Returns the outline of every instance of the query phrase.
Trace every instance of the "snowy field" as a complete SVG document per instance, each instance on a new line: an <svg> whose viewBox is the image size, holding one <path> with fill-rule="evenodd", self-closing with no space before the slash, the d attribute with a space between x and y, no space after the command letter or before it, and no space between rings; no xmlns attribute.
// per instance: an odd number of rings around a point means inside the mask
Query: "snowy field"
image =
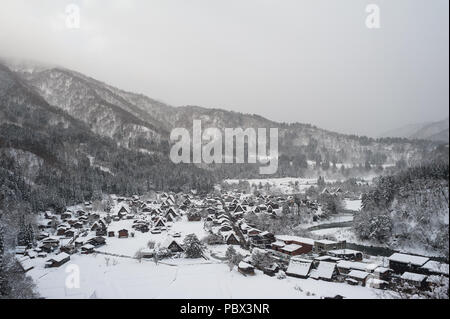
<svg viewBox="0 0 450 319"><path fill-rule="evenodd" d="M207 232L203 229L204 223L199 221L197 222L188 222L184 217L183 220L173 223L167 223L167 226L170 226L167 231L162 231L161 234L152 234L151 232L143 233L135 230L135 237L124 238L112 237L107 239L107 245L98 248L97 251L111 254L115 254L124 256L133 257L138 250L146 248L149 241L153 241L156 245L164 243L169 238L171 233L179 232L182 236L180 238L176 238L176 240L182 242L186 235L193 233L200 239L206 236ZM108 230L117 231L124 228L132 231L133 220L121 220L123 221L113 222L108 226Z"/></svg>
<svg viewBox="0 0 450 319"><path fill-rule="evenodd" d="M278 190L283 194L289 194L299 192L303 192L307 189L317 184L317 178L302 178L287 177L283 178L278 178L256 179L245 179L241 180L249 182L250 186L254 186L256 187L261 183L263 186L267 184L271 186L272 191ZM230 184L238 184L240 180L238 179L227 179L223 182ZM298 189L295 190L293 186L298 182ZM327 182L332 182L331 180L327 180Z"/></svg>
<svg viewBox="0 0 450 319"><path fill-rule="evenodd" d="M140 260L133 258L137 251L147 247L148 240L154 241L157 245L162 243L169 237L168 233L181 232L181 238L176 239L182 241L187 234L194 233L201 239L206 235L202 222L191 222L183 219L172 224L168 231L158 234L136 232L134 237L120 239L116 237L106 238L106 245L98 248L96 253L89 255L73 254L69 262L58 268L45 268L45 258L37 258L30 260L35 267L26 273L33 279L41 296L45 298L167 298L197 298L201 299L228 298L311 298L332 297L338 294L348 298L378 298L381 291L370 288L350 286L344 283L335 283L311 279L300 279L289 277L282 279L268 276L257 270L255 276L244 276L235 269L231 271L224 260L227 245L208 246L206 254L208 259L195 259L177 258L163 259L156 264L153 260L144 259ZM110 223L109 229L117 231L124 228L131 231L132 219ZM79 287L66 286L66 282L73 272L74 267L79 270ZM236 251L247 256L249 252L235 245Z"/></svg>
<svg viewBox="0 0 450 319"><path fill-rule="evenodd" d="M339 294L348 298L378 298L381 291L369 288L352 286L342 283L335 283L310 279L300 279L289 277L282 279L267 276L256 270L256 276L244 276L235 270L230 271L226 264L215 262L205 263L204 259L200 260L173 259L169 264L160 263L156 266L153 261L145 261L140 262L134 259L117 257L107 265L104 255L73 255L70 262L58 268L51 269L43 268L43 262L27 273L36 281L38 291L42 297L50 298L169 298L213 299L218 298L290 298L310 298L331 297ZM80 272L80 287L70 289L66 287L66 280L69 274L65 271L71 265L78 265Z"/></svg>
<svg viewBox="0 0 450 319"><path fill-rule="evenodd" d="M337 239L342 240L348 240L351 235L351 227L334 227L332 228L327 228L316 230L311 231L311 233L312 233L319 236L333 236Z"/></svg>
<svg viewBox="0 0 450 319"><path fill-rule="evenodd" d="M344 199L344 208L348 210L354 211L358 211L361 209L362 201L360 200L354 200Z"/></svg>

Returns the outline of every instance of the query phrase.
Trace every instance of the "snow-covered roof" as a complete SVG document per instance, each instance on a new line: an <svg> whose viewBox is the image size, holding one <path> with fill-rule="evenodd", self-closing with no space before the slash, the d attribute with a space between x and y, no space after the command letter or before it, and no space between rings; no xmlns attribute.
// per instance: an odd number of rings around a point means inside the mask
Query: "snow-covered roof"
<svg viewBox="0 0 450 319"><path fill-rule="evenodd" d="M339 268L350 269L352 269L364 271L367 269L368 264L360 262L356 262L344 260L340 260L337 264Z"/></svg>
<svg viewBox="0 0 450 319"><path fill-rule="evenodd" d="M449 265L447 264L442 263L435 261L431 260L427 262L421 267L431 272L449 275Z"/></svg>
<svg viewBox="0 0 450 319"><path fill-rule="evenodd" d="M320 261L326 260L336 261L335 262L342 260L341 259L341 258L325 255L317 257L314 259Z"/></svg>
<svg viewBox="0 0 450 319"><path fill-rule="evenodd" d="M17 260L21 266L24 271L26 272L31 269L34 268L34 262L29 258L31 257L16 257Z"/></svg>
<svg viewBox="0 0 450 319"><path fill-rule="evenodd" d="M366 282L366 286L375 288L379 286L384 284L388 284L389 283L383 280L371 277L369 278L368 278Z"/></svg>
<svg viewBox="0 0 450 319"><path fill-rule="evenodd" d="M388 259L391 261L399 262L404 263L420 266L424 265L428 260L429 262L429 258L420 256L416 256L407 254L397 253L392 254Z"/></svg>
<svg viewBox="0 0 450 319"><path fill-rule="evenodd" d="M290 274L292 274L305 277L307 276L311 268L312 262L311 260L301 259L291 258L288 268L286 272Z"/></svg>
<svg viewBox="0 0 450 319"><path fill-rule="evenodd" d="M401 279L417 282L421 282L426 279L427 279L427 276L422 274L413 273L409 272L406 272L402 274Z"/></svg>
<svg viewBox="0 0 450 319"><path fill-rule="evenodd" d="M273 242L272 245L275 246L280 247L284 247L285 245L285 243L281 241L275 241L277 242Z"/></svg>
<svg viewBox="0 0 450 319"><path fill-rule="evenodd" d="M349 278L350 277L360 279L365 279L370 274L364 271L354 270L353 270L348 273Z"/></svg>
<svg viewBox="0 0 450 319"><path fill-rule="evenodd" d="M69 254L62 252L64 253L61 253L49 259L50 260L52 260L56 262L60 262L68 257L70 257L70 255L67 255Z"/></svg>
<svg viewBox="0 0 450 319"><path fill-rule="evenodd" d="M168 236L161 245L162 248L168 248L174 241L178 246L182 247L181 241L180 243L177 239L176 239L172 237Z"/></svg>
<svg viewBox="0 0 450 319"><path fill-rule="evenodd" d="M315 272L315 275L317 278L330 279L332 278L336 265L335 263L321 261L318 266Z"/></svg>
<svg viewBox="0 0 450 319"><path fill-rule="evenodd" d="M272 234L268 231L264 231L259 234L262 236L266 236Z"/></svg>
<svg viewBox="0 0 450 319"><path fill-rule="evenodd" d="M325 239L321 239L323 240L316 240L315 242L317 243L326 245L337 244L337 243L338 242Z"/></svg>
<svg viewBox="0 0 450 319"><path fill-rule="evenodd" d="M335 250L330 250L329 253L337 255L353 255L361 253L362 252L350 249L337 249Z"/></svg>
<svg viewBox="0 0 450 319"><path fill-rule="evenodd" d="M239 268L244 269L250 269L254 267L249 264L243 261L241 261L238 266Z"/></svg>
<svg viewBox="0 0 450 319"><path fill-rule="evenodd" d="M389 271L390 271L390 269L385 267L377 267L374 271L374 273L384 274L385 273Z"/></svg>
<svg viewBox="0 0 450 319"><path fill-rule="evenodd" d="M279 235L275 236L277 240L284 241L294 241L305 244L313 246L314 245L314 241L313 239L296 236L286 235Z"/></svg>
<svg viewBox="0 0 450 319"><path fill-rule="evenodd" d="M297 250L303 247L300 245L294 244L290 244L288 245L284 245L286 246L282 247L282 250L289 252L292 252Z"/></svg>

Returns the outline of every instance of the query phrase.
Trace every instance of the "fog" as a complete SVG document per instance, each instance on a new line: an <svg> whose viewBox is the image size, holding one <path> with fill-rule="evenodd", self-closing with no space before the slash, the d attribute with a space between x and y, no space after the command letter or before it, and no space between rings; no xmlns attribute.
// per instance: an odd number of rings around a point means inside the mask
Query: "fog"
<svg viewBox="0 0 450 319"><path fill-rule="evenodd" d="M390 129L412 123L441 120L448 116L449 93L448 0L345 1L319 0L167 0L49 1L0 0L0 56L30 59L68 67L123 89L144 94L172 105L197 105L258 114L277 121L310 123L334 131L376 136ZM368 3L376 3L380 9L380 29L369 29L366 25ZM80 8L80 28L68 28L66 6L72 3Z"/></svg>

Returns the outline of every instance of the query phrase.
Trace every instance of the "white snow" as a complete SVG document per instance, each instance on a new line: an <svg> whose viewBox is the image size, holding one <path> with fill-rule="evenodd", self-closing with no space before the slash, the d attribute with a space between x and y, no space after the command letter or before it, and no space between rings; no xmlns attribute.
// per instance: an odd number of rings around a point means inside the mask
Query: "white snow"
<svg viewBox="0 0 450 319"><path fill-rule="evenodd" d="M161 298L256 298L317 298L326 296L331 297L339 294L348 298L377 298L377 290L370 288L350 286L344 283L325 282L312 279L302 279L289 277L282 280L264 275L259 271L255 271L255 276L243 276L235 270L230 271L227 264L198 262L201 260L185 260L191 262L173 266L161 263L157 265L151 261L144 261L140 263L135 259L115 257L115 265L111 262L107 266L104 255L73 255L70 263L58 268L44 268L43 262L38 263L35 267L27 273L36 281L38 292L45 298ZM66 279L70 274L65 271L69 265L77 265L80 271L80 288L66 288Z"/></svg>

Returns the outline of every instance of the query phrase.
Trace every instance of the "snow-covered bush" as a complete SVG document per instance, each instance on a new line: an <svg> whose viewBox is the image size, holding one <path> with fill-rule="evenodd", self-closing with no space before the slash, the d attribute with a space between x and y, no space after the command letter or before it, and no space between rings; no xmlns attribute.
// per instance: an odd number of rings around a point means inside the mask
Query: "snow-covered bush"
<svg viewBox="0 0 450 319"><path fill-rule="evenodd" d="M281 280L286 278L286 275L284 271L281 270L277 273L276 278Z"/></svg>

